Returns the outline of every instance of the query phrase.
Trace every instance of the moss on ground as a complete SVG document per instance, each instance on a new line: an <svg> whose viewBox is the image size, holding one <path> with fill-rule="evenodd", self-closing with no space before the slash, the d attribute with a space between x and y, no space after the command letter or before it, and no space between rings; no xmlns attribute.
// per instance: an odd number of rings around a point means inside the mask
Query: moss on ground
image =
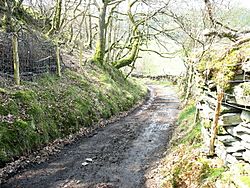
<svg viewBox="0 0 250 188"><path fill-rule="evenodd" d="M66 70L61 78L50 75L46 75L38 79L34 82L26 82L19 88L10 87L6 88L0 88L0 166L1 166L21 155L28 154L37 148L53 140L76 132L82 127L87 127L92 125L101 118L108 118L116 114L121 111L127 110L146 95L146 88L137 83L133 80L125 80L120 72L109 67L104 70L99 67L95 66L88 71L81 74L68 70Z"/></svg>

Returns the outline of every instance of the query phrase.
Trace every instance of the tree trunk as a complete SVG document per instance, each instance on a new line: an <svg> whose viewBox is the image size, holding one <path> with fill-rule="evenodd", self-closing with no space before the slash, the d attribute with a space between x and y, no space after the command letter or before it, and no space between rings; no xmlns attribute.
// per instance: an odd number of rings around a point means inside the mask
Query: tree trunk
<svg viewBox="0 0 250 188"><path fill-rule="evenodd" d="M131 51L128 56L125 57L112 63L115 68L119 69L121 68L129 65L135 61L137 57L139 50L140 42L140 38L136 38L138 39L135 39L134 43L133 43Z"/></svg>
<svg viewBox="0 0 250 188"><path fill-rule="evenodd" d="M217 100L217 104L215 110L215 112L213 120L213 124L211 130L211 134L209 150L209 156L214 156L215 150L215 140L217 136L218 128L218 122L221 109L221 104L224 96L224 92L219 88L218 89Z"/></svg>
<svg viewBox="0 0 250 188"><path fill-rule="evenodd" d="M84 47L83 43L84 45L84 40L82 36L80 38L79 51L79 66L81 67L83 64L83 45Z"/></svg>
<svg viewBox="0 0 250 188"><path fill-rule="evenodd" d="M88 27L89 25L88 30L88 36L87 41L88 39L88 45L89 49L92 49L93 48L92 41L93 34L92 29L92 19L90 13L90 12L89 10L88 20ZM90 10L90 6L92 2L93 1L89 0L89 4L88 7L89 9ZM87 27L87 24L86 25Z"/></svg>
<svg viewBox="0 0 250 188"><path fill-rule="evenodd" d="M54 32L59 30L61 21L61 17L62 5L62 0L57 0L56 5L56 7L52 22L52 24L51 28L47 34L48 35L50 35L54 33Z"/></svg>
<svg viewBox="0 0 250 188"><path fill-rule="evenodd" d="M19 68L20 66L19 61L18 46L18 38L17 33L13 33L12 40L13 56L14 72L14 80L16 85L20 85L20 68Z"/></svg>
<svg viewBox="0 0 250 188"><path fill-rule="evenodd" d="M10 4L9 0L4 0L4 6L6 10L4 13L4 15L2 19L3 28L5 32L9 33L14 31L13 25L12 22L12 12L11 10L12 8Z"/></svg>
<svg viewBox="0 0 250 188"><path fill-rule="evenodd" d="M93 60L98 63L103 64L105 54L106 38L105 34L106 26L105 28L106 24L105 22L107 7L107 3L105 0L100 8L99 21L99 25L98 30L99 28L98 39L96 45L95 53L94 56Z"/></svg>

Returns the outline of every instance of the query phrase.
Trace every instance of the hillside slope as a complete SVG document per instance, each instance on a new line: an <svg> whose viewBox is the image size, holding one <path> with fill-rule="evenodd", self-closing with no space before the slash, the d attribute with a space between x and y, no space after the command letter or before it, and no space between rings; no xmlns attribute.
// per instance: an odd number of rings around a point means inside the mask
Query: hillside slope
<svg viewBox="0 0 250 188"><path fill-rule="evenodd" d="M0 166L3 167L6 162L12 161L21 155L29 155L32 151L57 138L62 138L79 130L84 127L89 127L103 118L105 119L117 114L121 111L127 110L145 96L147 92L146 88L140 85L133 80L125 80L121 72L108 66L104 67L100 67L92 64L85 66L76 72L68 69L65 70L61 78L51 75L45 75L37 79L33 82L23 82L22 86L18 87L12 86L7 86L0 88Z"/></svg>

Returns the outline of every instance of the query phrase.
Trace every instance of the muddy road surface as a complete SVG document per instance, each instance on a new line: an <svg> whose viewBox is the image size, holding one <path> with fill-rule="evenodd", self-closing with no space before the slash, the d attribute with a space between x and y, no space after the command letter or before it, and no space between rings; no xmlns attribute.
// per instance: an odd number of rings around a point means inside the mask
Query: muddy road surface
<svg viewBox="0 0 250 188"><path fill-rule="evenodd" d="M175 122L178 111L179 102L177 96L172 87L156 85L149 85L151 92L151 96L147 103L126 117L97 131L89 137L80 139L77 143L67 146L59 153L46 162L35 165L29 168L9 179L6 184L2 185L3 188L67 188L65 187L74 188L132 188L155 187L154 185L146 185L146 175L151 166L156 164L162 156L168 145Z"/></svg>

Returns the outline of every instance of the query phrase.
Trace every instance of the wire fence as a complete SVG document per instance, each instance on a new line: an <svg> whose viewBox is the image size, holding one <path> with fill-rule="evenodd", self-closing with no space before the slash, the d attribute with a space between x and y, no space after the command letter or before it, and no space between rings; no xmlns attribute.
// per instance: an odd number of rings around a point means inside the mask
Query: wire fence
<svg viewBox="0 0 250 188"><path fill-rule="evenodd" d="M22 80L27 80L32 81L36 77L43 74L48 73L55 74L57 69L56 58L56 47L51 41L47 40L42 37L38 36L38 35L25 32L18 32L18 51L20 67L20 76ZM0 32L0 77L8 79L12 79L14 76L13 54L12 45L12 38L13 34L6 33Z"/></svg>

